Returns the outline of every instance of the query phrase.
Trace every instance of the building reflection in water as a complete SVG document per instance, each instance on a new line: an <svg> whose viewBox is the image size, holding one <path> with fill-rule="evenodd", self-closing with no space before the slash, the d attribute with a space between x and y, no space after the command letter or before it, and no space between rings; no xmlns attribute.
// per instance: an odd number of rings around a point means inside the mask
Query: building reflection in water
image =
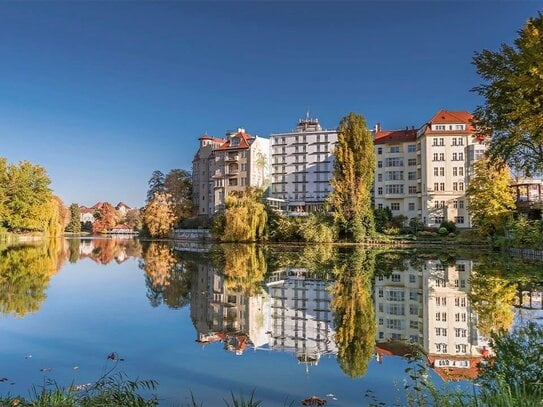
<svg viewBox="0 0 543 407"><path fill-rule="evenodd" d="M199 263L198 272L193 275L191 305L191 317L197 332L197 342L204 344L222 342L225 348L240 355L249 347L260 349L293 352L299 362L314 366L323 354L335 354L337 350L333 338L334 332L330 304L329 282L312 278L306 269L284 269L275 272L267 279L261 292L251 296L229 289L225 283L225 276L209 263Z"/></svg>
<svg viewBox="0 0 543 407"><path fill-rule="evenodd" d="M388 342L398 340L419 344L427 356L430 365L443 380L456 380L471 379L477 377L477 365L490 351L487 338L477 329L477 316L469 302L470 284L473 262L466 260L458 260L447 263L434 258L417 262L413 265L406 260L404 270L394 270L389 277L380 276L376 278L375 289L376 314L378 321L378 360L386 351L379 354L379 346L386 348Z"/></svg>

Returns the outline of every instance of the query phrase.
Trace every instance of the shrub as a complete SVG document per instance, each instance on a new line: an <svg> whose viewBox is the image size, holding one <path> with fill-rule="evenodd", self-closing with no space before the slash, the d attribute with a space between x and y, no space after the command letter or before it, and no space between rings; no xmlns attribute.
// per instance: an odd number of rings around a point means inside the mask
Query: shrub
<svg viewBox="0 0 543 407"><path fill-rule="evenodd" d="M443 236L448 234L449 232L447 228L445 227L440 227L438 231L439 235Z"/></svg>
<svg viewBox="0 0 543 407"><path fill-rule="evenodd" d="M440 226L440 231L442 227L446 229L448 233L456 233L457 228L455 223L451 221L443 221Z"/></svg>

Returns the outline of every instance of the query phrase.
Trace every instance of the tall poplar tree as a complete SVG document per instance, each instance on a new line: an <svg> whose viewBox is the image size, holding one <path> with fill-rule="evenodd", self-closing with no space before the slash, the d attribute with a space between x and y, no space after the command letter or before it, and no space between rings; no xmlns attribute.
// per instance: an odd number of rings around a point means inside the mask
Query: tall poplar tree
<svg viewBox="0 0 543 407"><path fill-rule="evenodd" d="M330 182L333 190L329 196L328 201L334 215L334 219L340 233L340 237L351 239L358 242L374 234L375 229L373 213L371 206L371 189L373 184L375 167L375 158L372 134L367 128L364 117L351 112L341 120L338 130L338 141L334 151L335 159L333 177Z"/></svg>
<svg viewBox="0 0 543 407"><path fill-rule="evenodd" d="M70 214L70 220L66 228L67 233L68 232L77 233L81 233L80 211L79 205L75 203L72 203L69 208Z"/></svg>

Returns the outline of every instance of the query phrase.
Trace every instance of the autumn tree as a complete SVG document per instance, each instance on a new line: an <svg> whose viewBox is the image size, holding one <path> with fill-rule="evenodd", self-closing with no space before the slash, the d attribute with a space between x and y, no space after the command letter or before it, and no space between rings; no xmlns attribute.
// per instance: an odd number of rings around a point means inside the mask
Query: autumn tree
<svg viewBox="0 0 543 407"><path fill-rule="evenodd" d="M152 237L157 237L159 238L168 236L175 222L175 217L172 205L170 201L170 196L166 194L157 193L152 200L148 202L143 212L143 221L149 232Z"/></svg>
<svg viewBox="0 0 543 407"><path fill-rule="evenodd" d="M0 176L3 186L0 192L0 199L4 199L2 207L4 225L11 230L36 231L46 231L50 221L53 195L50 189L50 180L44 168L26 161L22 161L18 165L12 164L6 166L6 162L3 159L0 165Z"/></svg>
<svg viewBox="0 0 543 407"><path fill-rule="evenodd" d="M163 173L159 170L154 170L152 175L148 182L148 186L147 197L146 202L149 202L155 198L155 194L162 194L166 192L165 187L165 177Z"/></svg>
<svg viewBox="0 0 543 407"><path fill-rule="evenodd" d="M509 186L510 180L510 174L507 166L502 163L501 165L490 162L487 158L483 158L474 163L474 175L471 180L466 194L468 198L468 207L473 219L474 223L482 234L486 236L495 234L501 228L503 228L507 220L511 218L515 205L513 194Z"/></svg>
<svg viewBox="0 0 543 407"><path fill-rule="evenodd" d="M336 342L338 349L338 361L342 371L351 377L360 377L366 374L369 360L373 357L375 346L375 341L377 330L374 305L372 297L372 281L375 269L375 253L356 247L354 251L339 261L334 267L334 273L336 277L332 292L333 298L331 305L334 314L336 330Z"/></svg>
<svg viewBox="0 0 543 407"><path fill-rule="evenodd" d="M108 230L112 228L116 225L116 210L111 204L106 202L101 205L94 213L95 221L92 226L93 233L104 233Z"/></svg>
<svg viewBox="0 0 543 407"><path fill-rule="evenodd" d="M6 189L7 185L7 161L4 157L0 157L0 229L3 225L2 224L7 214L6 202L7 198L7 193Z"/></svg>
<svg viewBox="0 0 543 407"><path fill-rule="evenodd" d="M178 223L184 219L189 218L192 214L192 176L190 172L180 169L173 169L166 175L164 183L165 192L171 196L170 201L172 204L173 210L176 217L176 223Z"/></svg>
<svg viewBox="0 0 543 407"><path fill-rule="evenodd" d="M76 233L81 233L80 210L79 205L75 203L72 203L69 208L70 214L70 219L68 225L66 226L66 230L67 232Z"/></svg>
<svg viewBox="0 0 543 407"><path fill-rule="evenodd" d="M483 82L472 90L484 97L484 105L477 107L474 114L477 131L491 138L488 151L491 161L498 159L505 161L528 174L543 172L543 16L540 12L537 17L531 18L519 32L513 46L502 44L499 51L484 50L474 56L474 64Z"/></svg>
<svg viewBox="0 0 543 407"><path fill-rule="evenodd" d="M232 192L225 200L225 209L224 214L218 216L215 222L213 233L219 240L233 242L251 242L262 238L266 226L267 218L266 208L262 201L262 191L252 188L247 188L246 192Z"/></svg>
<svg viewBox="0 0 543 407"><path fill-rule="evenodd" d="M375 159L372 136L366 125L365 119L360 115L351 113L341 120L338 130L338 140L334 152L335 158L333 176L330 182L333 189L328 198L328 202L334 215L334 219L340 233L340 237L361 241L373 234L375 230L373 212L371 206L371 188L373 183L375 167Z"/></svg>
<svg viewBox="0 0 543 407"><path fill-rule="evenodd" d="M134 230L140 230L142 227L142 214L140 210L138 209L131 209L127 211L127 212L124 220L127 226L128 226Z"/></svg>

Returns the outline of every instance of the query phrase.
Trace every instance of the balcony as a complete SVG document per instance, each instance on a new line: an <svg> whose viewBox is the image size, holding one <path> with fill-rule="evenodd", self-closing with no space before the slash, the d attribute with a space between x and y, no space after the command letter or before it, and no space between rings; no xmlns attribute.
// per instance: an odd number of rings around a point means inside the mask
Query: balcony
<svg viewBox="0 0 543 407"><path fill-rule="evenodd" d="M229 154L225 156L225 161L230 162L234 162L239 161L240 156L238 155L240 154Z"/></svg>

